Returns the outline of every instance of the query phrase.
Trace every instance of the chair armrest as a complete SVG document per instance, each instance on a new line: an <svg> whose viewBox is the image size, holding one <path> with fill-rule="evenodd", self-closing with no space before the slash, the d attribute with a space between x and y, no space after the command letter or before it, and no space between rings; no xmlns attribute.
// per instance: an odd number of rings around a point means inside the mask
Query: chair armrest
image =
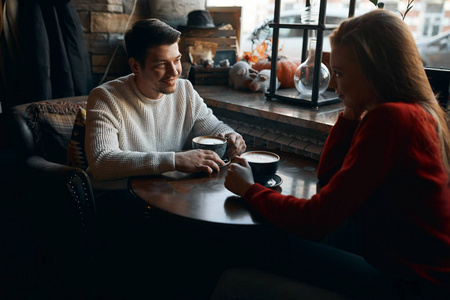
<svg viewBox="0 0 450 300"><path fill-rule="evenodd" d="M40 156L31 156L25 159L25 169L29 172L27 176L32 180L37 181L41 187L49 185L54 189L56 185L60 185L61 189L73 202L77 207L78 212L82 215L81 221L86 222L90 219L96 217L96 208L94 196L88 175L82 169L59 164L47 160ZM85 227L87 224L83 224Z"/></svg>
<svg viewBox="0 0 450 300"><path fill-rule="evenodd" d="M97 212L94 196L88 175L81 169L55 163L48 161L40 156L31 156L26 158L23 167L23 174L27 174L22 179L27 191L28 196L26 202L36 211L42 213L48 220L48 226L51 226L53 231L62 233L67 229L81 235L81 237L88 243L89 253L92 249L93 237ZM45 201L34 201L37 199Z"/></svg>

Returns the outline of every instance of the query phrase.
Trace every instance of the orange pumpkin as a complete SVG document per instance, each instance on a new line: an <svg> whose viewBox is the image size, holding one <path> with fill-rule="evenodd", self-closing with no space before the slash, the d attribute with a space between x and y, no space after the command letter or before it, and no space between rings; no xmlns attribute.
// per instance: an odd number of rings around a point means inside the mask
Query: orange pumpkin
<svg viewBox="0 0 450 300"><path fill-rule="evenodd" d="M277 77L282 87L287 88L295 88L294 79L294 75L296 70L301 63L299 59L289 58L283 56L278 59L277 66ZM271 61L265 60L267 61L260 61L255 64L251 67L259 72L264 69L271 69Z"/></svg>

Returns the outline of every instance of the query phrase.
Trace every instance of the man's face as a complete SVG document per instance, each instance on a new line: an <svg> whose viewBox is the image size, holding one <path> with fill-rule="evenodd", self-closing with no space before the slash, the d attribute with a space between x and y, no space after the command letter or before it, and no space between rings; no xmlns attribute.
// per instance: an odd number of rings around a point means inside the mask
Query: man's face
<svg viewBox="0 0 450 300"><path fill-rule="evenodd" d="M175 92L176 88L177 80L182 72L181 57L178 46L178 42L171 45L163 45L150 48L144 67L131 57L129 61L130 66L135 76L136 83L138 88L142 94L151 99L159 99L164 94L170 94Z"/></svg>

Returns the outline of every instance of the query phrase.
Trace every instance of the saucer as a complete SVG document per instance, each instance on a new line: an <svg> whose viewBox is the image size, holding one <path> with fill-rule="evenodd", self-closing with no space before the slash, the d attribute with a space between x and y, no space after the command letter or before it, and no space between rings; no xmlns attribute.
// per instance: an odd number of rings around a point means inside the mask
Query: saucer
<svg viewBox="0 0 450 300"><path fill-rule="evenodd" d="M225 156L221 159L223 160L225 164L224 166L220 166L220 168L224 167L230 164L231 160L228 156Z"/></svg>
<svg viewBox="0 0 450 300"><path fill-rule="evenodd" d="M282 184L283 181L281 177L277 175L274 175L264 186L269 188L273 188L278 186Z"/></svg>

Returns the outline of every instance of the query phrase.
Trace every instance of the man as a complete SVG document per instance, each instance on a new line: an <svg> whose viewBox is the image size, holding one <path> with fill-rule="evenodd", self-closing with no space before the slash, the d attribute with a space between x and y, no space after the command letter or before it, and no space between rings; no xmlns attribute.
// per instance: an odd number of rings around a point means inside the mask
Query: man
<svg viewBox="0 0 450 300"><path fill-rule="evenodd" d="M146 284L135 284L142 281L153 283L151 294L157 298L159 293L164 293L164 299L173 299L168 293L175 294L189 283L180 271L172 272L173 268L191 270L180 266L190 255L168 252L172 249L179 249L181 236L187 237L178 228L172 229L169 221L159 225L163 218L153 213L150 218L140 218L141 210L136 208L126 188L126 177L157 174L175 170L190 173L219 171L224 162L215 152L206 150L182 150L189 137L201 135L218 135L227 137L229 146L226 155L231 159L245 151L246 145L242 137L216 118L187 80L179 79L181 72L181 56L178 46L180 32L155 18L137 21L125 35L125 39L131 74L111 81L93 89L88 98L86 122L86 156L96 189L110 191L96 196L96 203L99 208L99 225L105 274L102 278L102 285L115 287L110 291L116 299L133 297L130 292L137 294L143 289L148 289ZM137 266L148 271L145 276L134 276ZM158 257L157 261L147 258ZM187 247L183 244L184 254ZM169 240L174 245L169 247Z"/></svg>
<svg viewBox="0 0 450 300"><path fill-rule="evenodd" d="M190 173L219 171L224 162L215 152L207 150L197 150L181 151L188 137L199 135L217 135L227 137L229 147L226 154L231 159L244 152L246 148L243 138L231 128L216 118L187 80L179 79L182 70L181 57L178 46L180 32L156 19L147 19L136 22L124 36L132 74L108 82L94 89L89 95L87 107L86 130L86 154L90 171L95 179L100 180L116 179L139 175L159 174L175 170Z"/></svg>

